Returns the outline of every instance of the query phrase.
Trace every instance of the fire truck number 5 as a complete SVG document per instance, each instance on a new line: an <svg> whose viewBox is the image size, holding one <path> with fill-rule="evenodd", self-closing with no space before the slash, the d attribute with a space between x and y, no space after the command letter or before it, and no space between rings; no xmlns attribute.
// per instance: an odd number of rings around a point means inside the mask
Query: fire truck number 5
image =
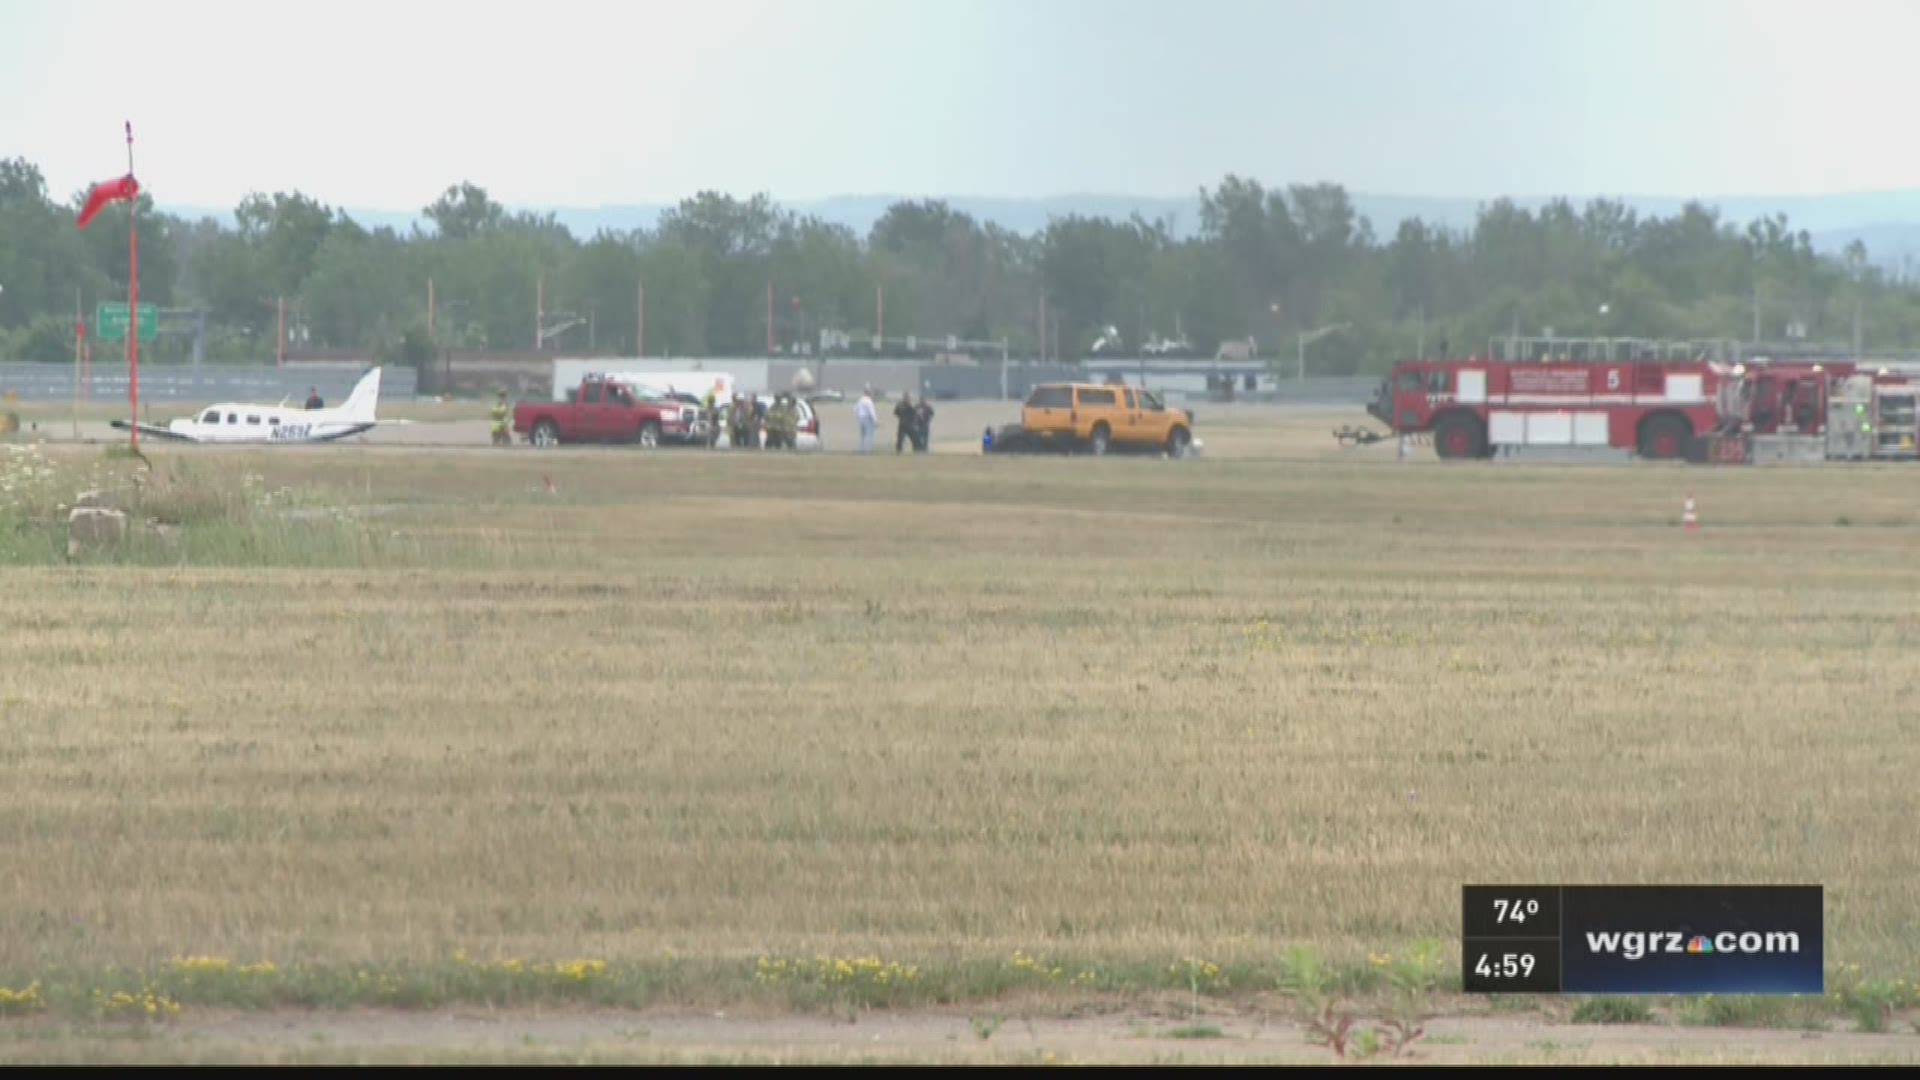
<svg viewBox="0 0 1920 1080"><path fill-rule="evenodd" d="M1607 371L1606 382L1607 388L1610 392L1619 390L1621 382L1619 369L1611 369Z"/></svg>

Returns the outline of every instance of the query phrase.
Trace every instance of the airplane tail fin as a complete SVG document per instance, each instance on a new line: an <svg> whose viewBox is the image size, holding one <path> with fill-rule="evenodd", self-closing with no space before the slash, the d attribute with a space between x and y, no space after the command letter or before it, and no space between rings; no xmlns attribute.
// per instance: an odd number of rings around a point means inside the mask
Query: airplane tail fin
<svg viewBox="0 0 1920 1080"><path fill-rule="evenodd" d="M365 374L355 386L342 407L343 414L350 420L368 422L374 421L379 394L381 368L375 367Z"/></svg>

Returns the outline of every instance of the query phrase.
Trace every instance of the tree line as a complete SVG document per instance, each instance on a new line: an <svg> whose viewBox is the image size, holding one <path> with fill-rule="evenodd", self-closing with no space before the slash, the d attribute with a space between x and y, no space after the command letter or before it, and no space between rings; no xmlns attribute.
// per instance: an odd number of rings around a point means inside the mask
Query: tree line
<svg viewBox="0 0 1920 1080"><path fill-rule="evenodd" d="M366 350L383 359L420 362L436 348L531 349L538 290L547 309L584 319L547 345L557 351L633 355L643 328L647 355L759 355L766 347L769 284L776 346L817 340L820 328L847 330L860 345L883 315L887 334L1008 341L1013 354L1079 356L1115 332L1130 353L1146 341L1181 337L1209 357L1219 343L1255 338L1263 355L1292 358L1295 334L1338 323L1348 328L1313 345L1310 373L1375 372L1420 350L1463 356L1510 332L1533 335L1743 339L1780 336L1793 323L1812 340L1849 341L1858 324L1869 348L1920 348L1920 287L1871 265L1858 242L1839 258L1823 256L1782 215L1738 224L1697 203L1670 217L1642 216L1617 201L1553 202L1535 211L1495 200L1464 230L1408 219L1383 239L1334 183L1271 188L1234 175L1200 191L1198 228L1182 236L1165 220L1058 217L1039 233L1022 235L929 200L893 204L863 237L847 227L783 209L765 194L744 198L704 191L664 213L654 228L576 238L551 215L509 211L472 183L455 184L423 211L427 229L368 228L303 192L249 195L228 225L156 212L147 193L139 201L141 300L206 312L210 360L260 360L272 357L283 297L302 346ZM127 295L126 206L112 207L84 232L72 224L81 194L57 202L34 164L0 159L0 357L52 361L71 358L73 311ZM152 347L161 359L184 357L188 342L168 337ZM433 334L427 330L429 279L435 294Z"/></svg>

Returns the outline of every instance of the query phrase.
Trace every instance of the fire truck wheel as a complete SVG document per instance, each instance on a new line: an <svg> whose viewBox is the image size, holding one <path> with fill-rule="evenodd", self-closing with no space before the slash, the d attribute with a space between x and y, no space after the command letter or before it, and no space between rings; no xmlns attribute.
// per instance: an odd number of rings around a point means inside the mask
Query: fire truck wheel
<svg viewBox="0 0 1920 1080"><path fill-rule="evenodd" d="M1692 433L1689 426L1680 416L1660 415L1649 419L1642 425L1639 441L1639 453L1643 458L1670 460L1682 457Z"/></svg>
<svg viewBox="0 0 1920 1080"><path fill-rule="evenodd" d="M1484 456L1485 446L1484 433L1477 419L1467 416L1455 415L1443 418L1434 428L1434 442L1438 455L1443 458L1474 458Z"/></svg>

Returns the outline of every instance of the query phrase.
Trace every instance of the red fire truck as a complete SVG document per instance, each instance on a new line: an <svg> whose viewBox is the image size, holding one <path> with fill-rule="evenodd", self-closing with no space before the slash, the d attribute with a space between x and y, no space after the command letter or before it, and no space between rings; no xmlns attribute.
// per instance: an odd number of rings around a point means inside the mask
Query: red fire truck
<svg viewBox="0 0 1920 1080"><path fill-rule="evenodd" d="M1759 361L1734 366L1731 380L1723 384L1720 406L1721 420L1713 461L1898 460L1920 458L1920 416L1915 415L1920 386L1905 374L1850 361L1816 363Z"/></svg>
<svg viewBox="0 0 1920 1080"><path fill-rule="evenodd" d="M1501 446L1607 447L1631 449L1648 458L1677 458L1686 455L1690 441L1717 429L1719 417L1716 397L1731 368L1716 361L1523 361L1471 360L1413 361L1397 364L1367 409L1397 434L1430 433L1441 458L1488 457Z"/></svg>
<svg viewBox="0 0 1920 1080"><path fill-rule="evenodd" d="M1396 365L1366 408L1396 435L1430 434L1441 458L1488 458L1500 449L1540 447L1625 449L1644 458L1706 460L1721 462L1915 457L1916 453L1915 383L1882 369L1872 374L1854 362L1733 362L1686 343L1597 342L1591 349L1540 350L1538 359L1411 360Z"/></svg>

